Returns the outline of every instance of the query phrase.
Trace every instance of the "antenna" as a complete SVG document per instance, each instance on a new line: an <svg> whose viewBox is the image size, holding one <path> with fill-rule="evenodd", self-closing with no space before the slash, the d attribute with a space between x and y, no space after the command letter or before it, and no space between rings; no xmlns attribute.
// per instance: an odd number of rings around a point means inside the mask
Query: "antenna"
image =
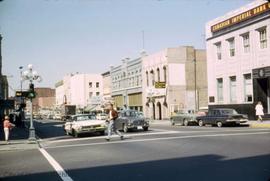
<svg viewBox="0 0 270 181"><path fill-rule="evenodd" d="M145 45L144 34L144 30L142 30L142 47L144 51Z"/></svg>

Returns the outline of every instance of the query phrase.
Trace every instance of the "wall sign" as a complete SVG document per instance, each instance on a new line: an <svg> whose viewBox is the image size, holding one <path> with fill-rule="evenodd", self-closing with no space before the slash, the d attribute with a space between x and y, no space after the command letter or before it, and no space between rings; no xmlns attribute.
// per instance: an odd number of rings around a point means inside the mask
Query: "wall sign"
<svg viewBox="0 0 270 181"><path fill-rule="evenodd" d="M216 32L223 29L231 26L235 24L239 23L256 16L265 12L266 12L270 11L270 2L268 2L261 5L247 11L233 17L221 22L216 24L212 26L211 27L211 32Z"/></svg>

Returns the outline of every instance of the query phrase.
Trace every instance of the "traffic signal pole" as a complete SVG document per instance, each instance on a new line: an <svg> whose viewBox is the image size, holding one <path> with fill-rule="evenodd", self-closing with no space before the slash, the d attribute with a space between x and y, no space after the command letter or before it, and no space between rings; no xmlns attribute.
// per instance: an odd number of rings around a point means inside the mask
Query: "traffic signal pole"
<svg viewBox="0 0 270 181"><path fill-rule="evenodd" d="M28 141L31 142L35 143L36 141L35 133L35 129L33 123L33 107L32 98L30 98L30 121L29 136Z"/></svg>
<svg viewBox="0 0 270 181"><path fill-rule="evenodd" d="M30 121L29 136L29 142L33 142L34 143L36 142L35 129L33 123L33 101L32 103L33 98L31 96L30 99ZM35 91L31 89L33 89L33 84L31 80L30 81L29 88L30 92L33 91Z"/></svg>

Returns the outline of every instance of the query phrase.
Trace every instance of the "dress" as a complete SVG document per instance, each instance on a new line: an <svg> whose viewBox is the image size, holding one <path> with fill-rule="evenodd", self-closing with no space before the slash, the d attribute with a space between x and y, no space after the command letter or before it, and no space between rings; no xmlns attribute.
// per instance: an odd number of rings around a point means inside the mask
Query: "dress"
<svg viewBox="0 0 270 181"><path fill-rule="evenodd" d="M256 104L255 111L256 109L256 114L257 116L261 116L264 115L263 108L263 106L259 104L257 106Z"/></svg>

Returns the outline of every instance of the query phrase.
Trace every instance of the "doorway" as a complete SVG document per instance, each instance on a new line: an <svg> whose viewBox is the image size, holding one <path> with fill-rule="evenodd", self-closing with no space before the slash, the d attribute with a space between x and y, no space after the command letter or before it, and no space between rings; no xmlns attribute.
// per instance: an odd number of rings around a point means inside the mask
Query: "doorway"
<svg viewBox="0 0 270 181"><path fill-rule="evenodd" d="M161 103L159 102L157 103L158 115L158 120L162 120L162 114Z"/></svg>
<svg viewBox="0 0 270 181"><path fill-rule="evenodd" d="M270 86L269 79L270 78L260 78L262 79L257 79L257 100L262 102L264 108L264 112L266 113L270 113L270 89L269 84Z"/></svg>
<svg viewBox="0 0 270 181"><path fill-rule="evenodd" d="M153 108L152 106L153 112L152 111L153 114L153 120L157 119L156 118L155 113L155 103L153 102L152 104Z"/></svg>

